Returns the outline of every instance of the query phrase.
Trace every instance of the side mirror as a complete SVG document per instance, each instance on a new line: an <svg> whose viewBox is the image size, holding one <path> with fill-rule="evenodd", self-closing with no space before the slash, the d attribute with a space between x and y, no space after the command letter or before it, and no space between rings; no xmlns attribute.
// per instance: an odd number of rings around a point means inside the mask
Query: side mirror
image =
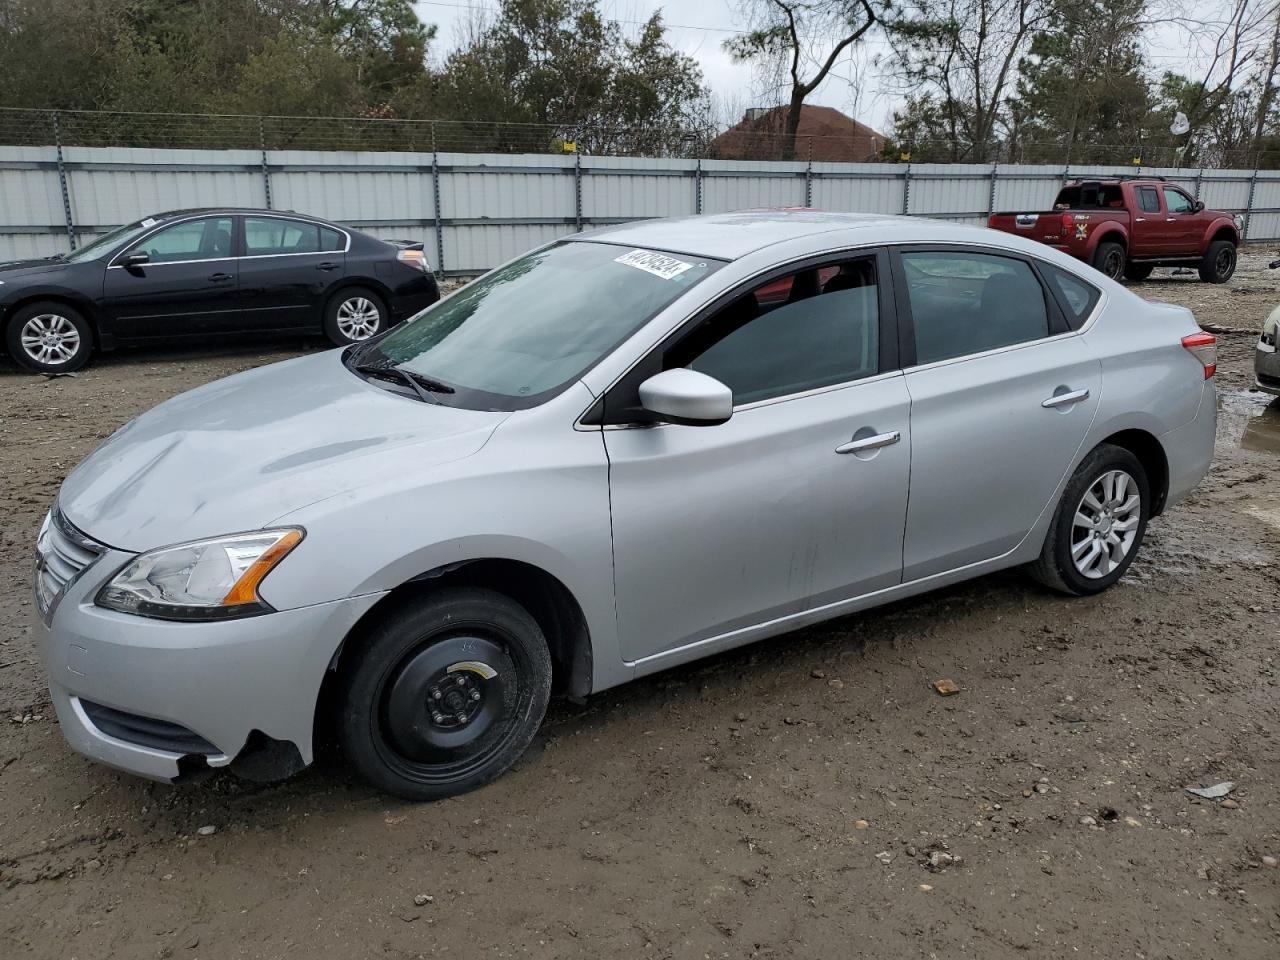
<svg viewBox="0 0 1280 960"><path fill-rule="evenodd" d="M1198 213L1203 211L1205 208L1205 204L1202 200L1197 200L1194 204L1194 211Z"/></svg>
<svg viewBox="0 0 1280 960"><path fill-rule="evenodd" d="M733 396L730 388L713 377L685 368L664 371L649 378L640 384L638 391L642 407L662 421L677 424L695 426L708 426L726 423L732 416Z"/></svg>
<svg viewBox="0 0 1280 960"><path fill-rule="evenodd" d="M140 251L127 254L119 261L121 266L127 267L135 267L144 265L150 262L149 254Z"/></svg>

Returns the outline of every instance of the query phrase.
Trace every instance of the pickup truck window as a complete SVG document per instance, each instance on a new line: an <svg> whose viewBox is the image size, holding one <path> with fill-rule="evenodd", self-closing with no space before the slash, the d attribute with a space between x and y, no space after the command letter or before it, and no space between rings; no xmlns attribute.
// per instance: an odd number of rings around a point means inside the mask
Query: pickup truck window
<svg viewBox="0 0 1280 960"><path fill-rule="evenodd" d="M1164 192L1167 211L1172 214L1180 214L1194 212L1194 203L1185 194L1178 190L1171 188L1165 188Z"/></svg>
<svg viewBox="0 0 1280 960"><path fill-rule="evenodd" d="M1103 184L1095 182L1067 186L1060 191L1055 202L1055 209L1111 209L1123 207L1123 194L1119 184Z"/></svg>
<svg viewBox="0 0 1280 960"><path fill-rule="evenodd" d="M1160 209L1159 199L1155 188L1149 187L1143 187L1138 190L1139 207L1143 212L1158 213Z"/></svg>

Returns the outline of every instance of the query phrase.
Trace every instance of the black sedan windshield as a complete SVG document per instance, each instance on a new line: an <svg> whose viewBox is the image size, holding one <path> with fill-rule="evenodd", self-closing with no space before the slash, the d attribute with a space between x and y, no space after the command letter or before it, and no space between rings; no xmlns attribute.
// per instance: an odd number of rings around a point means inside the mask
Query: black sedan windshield
<svg viewBox="0 0 1280 960"><path fill-rule="evenodd" d="M350 361L365 371L372 366L397 367L453 389L438 394L441 402L512 409L533 405L579 376L667 305L719 267L722 261L594 242L563 242L530 254L471 283L357 353Z"/></svg>
<svg viewBox="0 0 1280 960"><path fill-rule="evenodd" d="M69 254L64 259L73 262L81 262L101 258L119 245L142 234L160 221L153 219L146 219L117 228Z"/></svg>

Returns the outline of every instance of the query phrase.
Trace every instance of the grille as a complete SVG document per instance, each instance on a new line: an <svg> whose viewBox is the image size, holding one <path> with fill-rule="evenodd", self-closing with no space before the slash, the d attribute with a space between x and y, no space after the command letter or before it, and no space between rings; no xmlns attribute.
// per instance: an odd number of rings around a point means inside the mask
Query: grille
<svg viewBox="0 0 1280 960"><path fill-rule="evenodd" d="M97 729L108 736L133 744L178 754L216 755L220 752L213 744L181 725L129 713L81 699L80 703L85 713Z"/></svg>
<svg viewBox="0 0 1280 960"><path fill-rule="evenodd" d="M64 590L95 560L103 553L104 548L72 526L55 506L50 513L37 542L35 585L37 603L41 614L47 621Z"/></svg>

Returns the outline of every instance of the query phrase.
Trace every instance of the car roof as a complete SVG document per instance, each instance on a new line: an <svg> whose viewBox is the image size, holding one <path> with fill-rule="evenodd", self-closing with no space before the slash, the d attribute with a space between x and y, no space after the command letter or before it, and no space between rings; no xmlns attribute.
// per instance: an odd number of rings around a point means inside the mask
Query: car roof
<svg viewBox="0 0 1280 960"><path fill-rule="evenodd" d="M247 215L263 215L284 217L324 224L329 224L330 222L317 217L290 210L276 210L259 208L237 207L204 207L200 208L187 208L152 214L147 218L158 221L192 216L222 214Z"/></svg>
<svg viewBox="0 0 1280 960"><path fill-rule="evenodd" d="M928 218L881 214L828 212L806 208L778 208L705 215L633 221L579 233L573 240L610 243L732 261L778 243L836 232L846 234L842 240L851 246L863 243L974 242L979 238L987 245L1025 251L1029 248L1016 237L998 231Z"/></svg>

